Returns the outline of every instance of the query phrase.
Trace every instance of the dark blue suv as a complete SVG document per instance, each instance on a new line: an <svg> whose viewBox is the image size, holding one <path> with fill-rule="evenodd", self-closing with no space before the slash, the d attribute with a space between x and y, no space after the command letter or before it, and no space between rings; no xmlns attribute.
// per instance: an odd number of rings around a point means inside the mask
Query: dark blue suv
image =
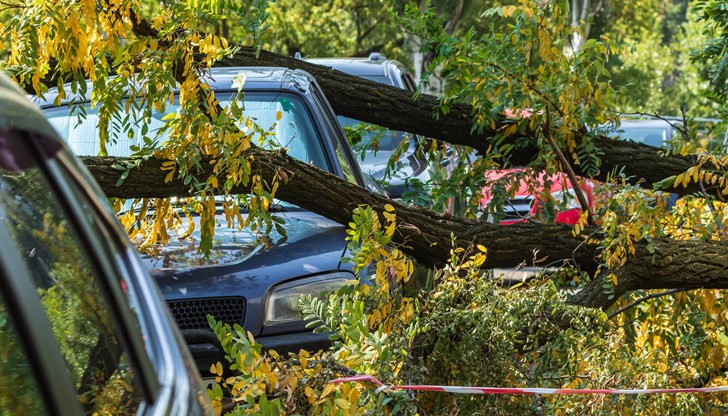
<svg viewBox="0 0 728 416"><path fill-rule="evenodd" d="M301 294L329 291L355 278L350 265L341 261L346 248L345 226L284 202L276 202L271 211L285 221L285 236L274 232L265 236L249 230L216 226L213 251L207 258L195 250L195 234L187 238L170 238L169 244L155 248L154 255L145 254L145 261L152 272L201 370L209 369L210 363L220 360L221 354L207 321L208 314L221 321L239 324L252 333L263 346L283 352L320 349L329 345L327 334L314 334L306 329L297 309L297 301ZM264 128L275 125L274 135L290 155L362 186L365 182L342 130L330 106L313 77L303 71L278 68L221 68L212 70L210 84L223 104L234 98L238 88L233 86L233 78L244 75L245 80L243 88L245 113ZM50 93L43 107L48 118L77 154L94 155L99 151L94 109L87 107L85 121L77 126L77 117L70 115L70 107L50 105L55 97ZM120 156L131 154L128 146L141 138L123 136L109 150L109 154ZM226 224L222 213L218 224ZM158 114L160 127L164 115Z"/></svg>

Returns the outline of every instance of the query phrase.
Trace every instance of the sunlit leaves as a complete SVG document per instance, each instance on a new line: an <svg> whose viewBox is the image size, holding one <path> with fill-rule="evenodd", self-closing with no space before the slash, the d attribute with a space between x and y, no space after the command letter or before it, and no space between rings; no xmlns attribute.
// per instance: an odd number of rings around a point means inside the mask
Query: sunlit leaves
<svg viewBox="0 0 728 416"><path fill-rule="evenodd" d="M449 88L440 101L440 111L446 113L452 102L466 102L473 106L472 122L474 131L502 126L487 145L488 152L479 156L486 160L499 159L501 166L508 167L508 157L514 149L521 133L527 130L536 134L521 141L539 149L538 155L531 161L531 166L551 172L567 168L554 145L568 155L587 172L596 173L599 169L599 154L588 135L574 135L585 127L594 128L614 116L607 112L613 96L605 63L614 52L607 39L587 41L576 53L567 48L567 41L574 30L569 22L570 16L568 1L560 1L543 3L525 0L513 5L494 8L483 15L493 19L503 18L507 30L478 37L472 30L457 38L452 37L437 27L437 17L429 8L421 19L413 9L404 22L410 30L426 39L425 46L440 47L430 69L441 71Z"/></svg>
<svg viewBox="0 0 728 416"><path fill-rule="evenodd" d="M49 73L60 74L58 102L64 98L79 101L89 100L92 107L97 108L101 154L107 154L108 144L127 137L136 138L132 150L141 158L155 157L164 160L162 167L165 181L179 179L198 195L195 212L202 215L200 249L206 253L211 248L215 225L215 202L212 195L239 185L250 185L253 192L244 202L251 208L244 224L256 229L285 231L268 213L278 181L267 185L250 173L250 161L244 153L253 145L253 136L270 142L271 126L259 126L242 116L242 104L236 100L223 108L207 84L205 71L221 58L231 53L227 39L218 35L198 31L210 17L220 18L229 13L244 13L253 20L262 19L267 2L256 2L253 6L231 2L206 2L204 7L183 2L155 5L150 27L143 26L140 13L150 5L136 2L88 1L78 2L65 1L52 3L43 2L25 6L8 25L17 44L6 63L22 82L30 83L40 94L47 88L39 81ZM154 202L158 209L145 211L152 216L132 218L133 212L126 211L126 224L133 227L136 233L145 234L143 248L168 241L167 228L175 228L179 223L169 200ZM214 159L216 176L206 178L197 177L203 159ZM225 197L223 203L228 221L242 217L230 214L239 200ZM152 130L150 125L162 120L163 127ZM85 118L84 106L79 107L79 119ZM63 87L63 79L72 82ZM258 29L264 30L259 20Z"/></svg>

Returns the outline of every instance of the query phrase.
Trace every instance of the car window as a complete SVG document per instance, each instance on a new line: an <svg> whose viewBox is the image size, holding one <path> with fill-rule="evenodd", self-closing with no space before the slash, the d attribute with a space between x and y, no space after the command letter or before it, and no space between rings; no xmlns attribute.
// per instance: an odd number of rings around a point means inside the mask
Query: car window
<svg viewBox="0 0 728 416"><path fill-rule="evenodd" d="M392 82L391 78L388 77L384 75L362 75L361 77L375 82L388 85L393 86L393 82Z"/></svg>
<svg viewBox="0 0 728 416"><path fill-rule="evenodd" d="M334 141L334 152L337 159L341 168L343 176L347 181L354 184L358 184L358 182L355 173L354 168L348 156L347 156L345 148L338 141Z"/></svg>
<svg viewBox="0 0 728 416"><path fill-rule="evenodd" d="M42 169L26 161L22 164L0 158L0 209L15 246L2 249L15 249L26 263L58 344L77 393L77 397L87 414L134 414L144 396L139 380L117 335L104 294L104 288L100 286L96 271L74 229L73 222L63 209L63 205L46 180ZM28 139L7 131L0 133L0 144Z"/></svg>
<svg viewBox="0 0 728 416"><path fill-rule="evenodd" d="M399 145L406 137L405 133L398 131L390 130L382 128L344 116L336 116L342 126L357 129L366 127L366 129L362 131L362 143L367 144L376 142L376 150L392 151L398 147Z"/></svg>
<svg viewBox="0 0 728 416"><path fill-rule="evenodd" d="M24 351L19 344L18 331L9 316L4 299L0 297L0 414L5 415L28 414L37 415L45 413L43 405L43 397L33 375L29 360Z"/></svg>
<svg viewBox="0 0 728 416"><path fill-rule="evenodd" d="M253 137L257 144L265 148L286 148L289 155L306 163L312 164L331 173L331 169L326 161L322 140L314 126L314 123L302 99L294 94L283 92L259 92L251 91L244 94L244 114L254 120L263 129L272 133L271 140L259 141L260 133ZM79 118L79 110L72 105L48 108L44 110L47 118L76 155L85 156L95 156L100 154L100 150L97 109L86 103L84 109L85 117ZM168 114L176 112L178 108L177 104L166 107L165 112L155 112L146 128L140 123L124 123L122 119L113 121L109 133L110 142L107 146L108 155L121 157L130 156L134 153L130 146L142 146L145 135L150 139L155 139L157 133L165 123L162 119ZM223 92L216 95L222 105L226 106L235 95ZM130 106L131 120L141 117L141 112L134 113L134 106ZM166 138L161 137L160 142ZM281 119L277 120L279 114Z"/></svg>
<svg viewBox="0 0 728 416"><path fill-rule="evenodd" d="M415 91L417 90L417 86L411 74L407 73L403 73L402 76L403 85L404 85L406 90L411 91Z"/></svg>
<svg viewBox="0 0 728 416"><path fill-rule="evenodd" d="M622 127L616 134L623 140L633 141L655 147L660 147L668 139L666 128L658 127Z"/></svg>

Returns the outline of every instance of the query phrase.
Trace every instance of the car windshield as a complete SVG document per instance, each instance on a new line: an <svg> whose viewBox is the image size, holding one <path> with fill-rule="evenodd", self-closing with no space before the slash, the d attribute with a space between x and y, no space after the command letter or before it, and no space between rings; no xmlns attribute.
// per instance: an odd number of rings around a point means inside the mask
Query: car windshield
<svg viewBox="0 0 728 416"><path fill-rule="evenodd" d="M283 92L246 92L244 96L244 115L254 120L262 129L267 130L274 126L272 130L277 142L260 143L263 147L270 148L280 146L288 149L288 155L327 171L333 172L324 155L322 140L302 99L294 94ZM81 156L95 156L100 154L100 150L97 108L93 108L87 103L85 107L85 117L78 117L79 109L72 105L48 108L44 110L47 118L75 154ZM112 121L109 131L110 142L107 146L108 155L120 157L131 156L134 152L130 146L142 147L145 135L151 139L156 138L157 132L165 123L162 119L165 115L177 111L178 105L167 106L166 113L155 112L146 129L139 125L123 127L123 120ZM233 97L233 93L218 93L217 97L223 106L227 105ZM280 113L282 118L276 124L276 115ZM133 120L137 114L132 114L129 118ZM159 137L161 143L166 137Z"/></svg>

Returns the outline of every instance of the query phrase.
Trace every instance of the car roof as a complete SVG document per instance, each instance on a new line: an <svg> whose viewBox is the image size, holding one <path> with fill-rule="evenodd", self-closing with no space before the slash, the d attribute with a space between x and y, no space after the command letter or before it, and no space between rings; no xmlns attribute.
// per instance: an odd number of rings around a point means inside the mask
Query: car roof
<svg viewBox="0 0 728 416"><path fill-rule="evenodd" d="M306 61L316 64L331 67L338 70L342 67L347 67L346 71L340 70L351 75L363 77L364 76L386 76L386 71L383 64L386 61L372 61L367 58L307 58Z"/></svg>
<svg viewBox="0 0 728 416"><path fill-rule="evenodd" d="M47 137L61 140L55 130L45 118L43 114L28 99L26 93L13 83L11 79L0 70L0 129L15 129L39 133Z"/></svg>
<svg viewBox="0 0 728 416"><path fill-rule="evenodd" d="M273 87L276 89L286 89L291 87L295 87L306 90L314 80L313 76L303 70L278 67L228 67L224 68L213 68L202 77L209 82L211 87L219 89L231 89L234 78L241 74L245 74L245 82L242 89L265 89Z"/></svg>
<svg viewBox="0 0 728 416"><path fill-rule="evenodd" d="M374 53L368 58L352 58L348 57L342 58L306 58L305 60L311 63L330 67L336 70L355 76L370 79L370 77L384 77L388 79L390 84L399 88L402 87L398 74L392 71L407 72L404 65L394 60L390 60L379 54Z"/></svg>
<svg viewBox="0 0 728 416"><path fill-rule="evenodd" d="M292 69L280 67L214 67L204 72L201 76L210 86L214 90L236 90L233 84L234 78L244 75L243 91L268 90L298 90L304 92L309 90L311 85L315 81L314 77L307 72L299 69ZM43 98L33 97L34 102L42 108L55 107L55 100L58 95L56 88L50 88ZM72 94L69 86L66 86L66 98L60 104L67 104L82 97L78 94ZM85 99L91 98L87 93Z"/></svg>

